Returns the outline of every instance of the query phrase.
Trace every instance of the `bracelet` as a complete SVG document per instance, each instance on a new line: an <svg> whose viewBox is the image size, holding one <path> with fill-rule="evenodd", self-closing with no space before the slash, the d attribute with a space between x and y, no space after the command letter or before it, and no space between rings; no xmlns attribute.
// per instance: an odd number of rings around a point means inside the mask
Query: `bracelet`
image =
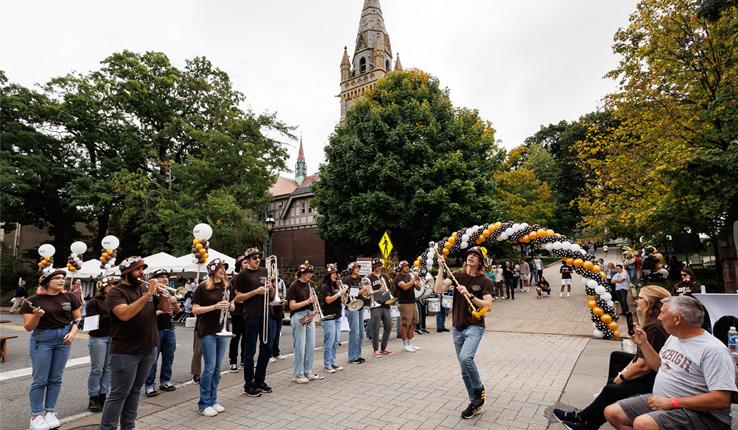
<svg viewBox="0 0 738 430"><path fill-rule="evenodd" d="M679 402L677 398L672 397L671 399L673 407L676 408L680 408Z"/></svg>

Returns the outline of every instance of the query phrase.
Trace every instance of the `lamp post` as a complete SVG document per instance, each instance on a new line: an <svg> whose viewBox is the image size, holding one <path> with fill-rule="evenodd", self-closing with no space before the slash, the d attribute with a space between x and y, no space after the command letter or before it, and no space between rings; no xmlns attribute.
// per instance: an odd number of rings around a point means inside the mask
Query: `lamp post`
<svg viewBox="0 0 738 430"><path fill-rule="evenodd" d="M265 256L272 255L271 244L271 239L274 227L276 222L274 218L271 214L268 214L264 221L268 234L268 240L265 246Z"/></svg>

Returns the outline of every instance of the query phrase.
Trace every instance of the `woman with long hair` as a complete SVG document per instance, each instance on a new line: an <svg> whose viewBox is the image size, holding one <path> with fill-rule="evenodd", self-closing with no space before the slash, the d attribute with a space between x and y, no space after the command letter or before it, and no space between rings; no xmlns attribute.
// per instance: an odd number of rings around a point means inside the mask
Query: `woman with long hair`
<svg viewBox="0 0 738 430"><path fill-rule="evenodd" d="M30 430L43 430L57 428L61 425L56 415L56 403L61 390L63 373L71 349L71 345L78 331L81 320L81 302L74 294L63 291L65 282L65 272L59 269L52 269L42 273L39 279L39 287L42 293L34 296L24 302L20 311L23 317L25 331L31 332L29 347L32 369L32 381L29 392L31 411Z"/></svg>
<svg viewBox="0 0 738 430"><path fill-rule="evenodd" d="M209 277L198 286L193 295L193 312L197 317L196 331L199 338L202 357L204 363L200 377L200 396L198 404L198 410L201 415L211 417L226 410L217 400L217 391L221 376L221 365L230 338L216 335L228 321L220 322L220 316L223 310L228 309L232 311L234 307L232 301L224 300L224 294L230 283L226 275L228 264L217 258L207 264Z"/></svg>
<svg viewBox="0 0 738 430"><path fill-rule="evenodd" d="M340 336L341 330L340 330L343 305L341 298L341 291L337 283L338 277L337 266L330 263L327 267L327 273L322 282L320 287L319 294L322 310L326 318L320 322L324 333L323 339L324 353L324 370L328 373L334 373L338 370L343 370L343 367L337 365L336 357Z"/></svg>
<svg viewBox="0 0 738 430"><path fill-rule="evenodd" d="M592 430L597 429L605 423L604 408L617 401L639 394L651 393L658 369L652 369L647 363L640 349L634 354L617 351L611 353L610 360L608 382L590 405L581 411L566 411L559 409L554 409L554 416L568 428L574 430ZM668 337L658 317L662 305L661 300L672 295L665 289L658 286L649 285L641 288L636 298L637 304L637 315L642 328L646 333L649 342L658 353Z"/></svg>
<svg viewBox="0 0 738 430"><path fill-rule="evenodd" d="M88 391L89 399L88 410L92 412L102 411L110 385L110 340L110 318L108 310L104 305L109 290L115 286L117 279L107 277L102 279L95 295L86 305L86 317L98 315L98 329L89 331L88 347L90 356L90 372L88 378Z"/></svg>
<svg viewBox="0 0 738 430"><path fill-rule="evenodd" d="M680 296L681 295L691 295L696 292L700 292L700 287L698 283L694 273L692 269L685 267L680 270L680 276L681 280L674 285L673 290L674 295Z"/></svg>

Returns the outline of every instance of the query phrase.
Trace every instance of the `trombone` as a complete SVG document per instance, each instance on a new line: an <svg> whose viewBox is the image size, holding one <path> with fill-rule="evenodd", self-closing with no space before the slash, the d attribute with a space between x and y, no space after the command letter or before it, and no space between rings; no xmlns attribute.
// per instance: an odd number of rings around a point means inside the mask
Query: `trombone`
<svg viewBox="0 0 738 430"><path fill-rule="evenodd" d="M269 340L268 338L269 332L268 328L269 326L269 306L282 306L283 302L277 290L277 288L279 281L279 276L277 258L275 255L270 255L265 259L265 264L267 271L267 276L264 280L264 286L266 290L264 301L262 329L262 343L267 344ZM270 283L275 289L275 296L273 300L269 301L269 287Z"/></svg>
<svg viewBox="0 0 738 430"><path fill-rule="evenodd" d="M384 279L380 274L379 278L383 295L383 297L385 293L388 294L388 299L383 302L386 305L392 305L398 300L397 298L393 296Z"/></svg>
<svg viewBox="0 0 738 430"><path fill-rule="evenodd" d="M369 295L371 301L370 304L370 309L372 309L381 306L381 304L376 301L375 298L375 291L374 293L371 283L371 279L370 281L368 277L363 277L361 280L361 285L362 289L367 288L368 288L370 292Z"/></svg>
<svg viewBox="0 0 738 430"><path fill-rule="evenodd" d="M471 313L473 318L477 320L483 319L489 311L489 307L483 306L478 309L473 303L467 295L463 295L471 309ZM454 289L460 285L455 277L444 261L442 262L438 258L439 265L439 270L445 270L454 285L453 284ZM438 257L438 251L434 245L433 249L437 256Z"/></svg>

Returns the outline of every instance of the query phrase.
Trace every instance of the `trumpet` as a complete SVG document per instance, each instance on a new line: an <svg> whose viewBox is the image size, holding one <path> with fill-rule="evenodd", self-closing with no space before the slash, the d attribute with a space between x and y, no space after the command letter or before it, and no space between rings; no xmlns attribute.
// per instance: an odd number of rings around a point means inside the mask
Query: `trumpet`
<svg viewBox="0 0 738 430"><path fill-rule="evenodd" d="M476 320L483 319L489 311L489 307L483 306L478 309L473 303L467 295L463 295L467 302L471 310L472 317ZM460 285L451 271L445 263L445 260L442 264L439 258L439 268L443 265L442 269L445 270L454 285L454 289ZM438 251L434 246L433 248L438 257Z"/></svg>
<svg viewBox="0 0 738 430"><path fill-rule="evenodd" d="M224 290L224 294L222 300L223 301L229 302L229 307L222 309L220 315L219 324L223 324L222 330L215 335L225 337L234 337L235 335L231 332L227 330L227 324L229 312L230 304L229 300L230 298L230 290L226 287Z"/></svg>
<svg viewBox="0 0 738 430"><path fill-rule="evenodd" d="M274 298L272 301L268 300L269 292L269 283L275 288L275 293L278 284L279 278L277 261L277 257L275 255L271 255L266 258L265 263L267 270L267 276L264 281L266 291L264 299L263 319L262 330L262 343L267 344L268 340L269 306L282 306L283 302L277 291Z"/></svg>
<svg viewBox="0 0 738 430"><path fill-rule="evenodd" d="M348 305L350 300L350 298L348 294L348 287L345 286L340 278L336 279L336 283L338 287L341 292L341 300L344 305Z"/></svg>

